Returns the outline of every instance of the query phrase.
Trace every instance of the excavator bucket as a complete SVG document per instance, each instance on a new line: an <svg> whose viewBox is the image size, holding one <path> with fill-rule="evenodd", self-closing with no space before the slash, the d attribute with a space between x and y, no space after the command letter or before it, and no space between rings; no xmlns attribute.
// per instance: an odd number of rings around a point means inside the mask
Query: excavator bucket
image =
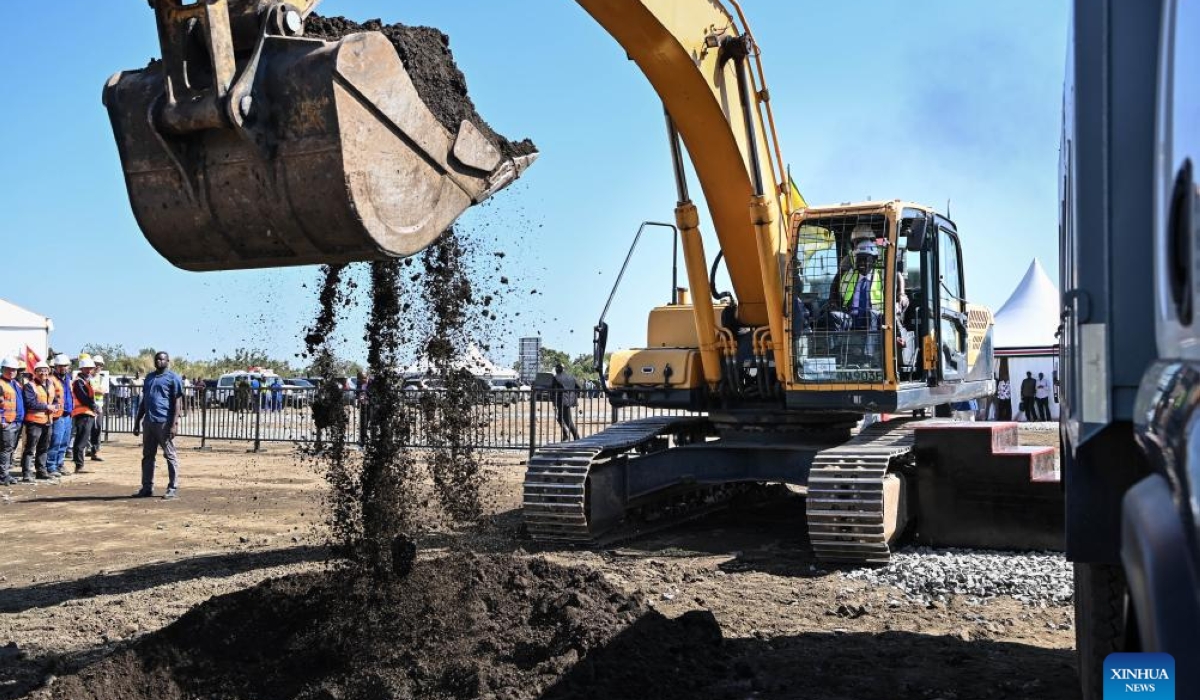
<svg viewBox="0 0 1200 700"><path fill-rule="evenodd" d="M335 42L262 33L247 64L237 70L212 59L204 64L217 78L167 54L168 38L159 19L165 57L143 70L118 73L105 86L104 101L112 122L134 214L146 238L161 255L180 268L197 271L340 263L414 254L430 244L469 207L484 200L519 177L537 154L508 158L472 124L465 121L451 134L422 101L393 46L379 33L351 34ZM233 44L220 45L219 22L212 21L207 56L216 56ZM219 95L189 89L192 83L218 86ZM233 70L241 71L234 85L226 89ZM182 4L172 12L192 11Z"/></svg>

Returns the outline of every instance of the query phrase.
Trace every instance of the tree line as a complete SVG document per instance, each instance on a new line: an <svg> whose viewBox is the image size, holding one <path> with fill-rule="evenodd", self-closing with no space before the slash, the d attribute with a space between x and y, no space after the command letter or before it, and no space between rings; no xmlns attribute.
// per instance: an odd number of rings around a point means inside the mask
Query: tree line
<svg viewBox="0 0 1200 700"><path fill-rule="evenodd" d="M316 370L310 365L304 365L285 359L272 356L264 350L248 348L240 348L221 357L196 360L183 355L171 355L171 369L177 374L191 378L214 379L226 374L245 370L250 367L268 368L284 377L315 376ZM104 356L107 370L114 375L143 376L154 370L154 356L158 350L154 348L142 348L132 353L119 344L104 344L92 343L84 346L80 352ZM334 366L334 375L352 377L363 367L355 361L337 358ZM51 358L56 353L52 349Z"/></svg>

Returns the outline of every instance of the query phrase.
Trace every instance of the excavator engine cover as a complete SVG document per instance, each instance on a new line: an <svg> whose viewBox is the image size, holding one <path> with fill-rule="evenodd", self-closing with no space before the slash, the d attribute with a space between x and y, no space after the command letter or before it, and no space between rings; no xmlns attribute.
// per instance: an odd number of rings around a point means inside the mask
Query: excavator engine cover
<svg viewBox="0 0 1200 700"><path fill-rule="evenodd" d="M180 101L161 60L143 70L118 73L105 86L104 99L114 130L134 214L146 238L158 252L179 268L198 271L341 263L414 254L430 244L466 210L516 179L537 155L507 158L471 123L464 121L455 133L449 133L424 104L391 43L380 33L354 33L334 42L298 37L264 36L256 52L251 88L239 96L234 92L220 127L194 127L164 118L164 105Z"/></svg>

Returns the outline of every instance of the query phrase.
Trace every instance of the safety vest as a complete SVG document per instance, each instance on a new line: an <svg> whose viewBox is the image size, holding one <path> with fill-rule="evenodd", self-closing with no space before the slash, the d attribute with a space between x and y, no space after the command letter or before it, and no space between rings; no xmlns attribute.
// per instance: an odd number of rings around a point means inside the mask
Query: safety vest
<svg viewBox="0 0 1200 700"><path fill-rule="evenodd" d="M104 409L104 383L104 377L100 377L100 371L97 371L91 378L91 395L96 397L96 408Z"/></svg>
<svg viewBox="0 0 1200 700"><path fill-rule="evenodd" d="M861 276L857 269L853 269L844 273L840 281L839 294L843 309L849 310L853 299L854 293ZM870 294L871 308L882 312L883 296L882 276L872 271Z"/></svg>
<svg viewBox="0 0 1200 700"><path fill-rule="evenodd" d="M86 415L95 416L95 412L85 404L85 399L90 399L94 402L94 390L89 380L80 376L76 381L72 383L72 388L75 398L75 405L72 411L72 416Z"/></svg>
<svg viewBox="0 0 1200 700"><path fill-rule="evenodd" d="M50 380L49 388L52 393L51 402L58 407L50 414L51 419L56 420L63 416L65 401L65 387L60 379L55 375L51 374L49 378Z"/></svg>
<svg viewBox="0 0 1200 700"><path fill-rule="evenodd" d="M7 379L0 378L0 412L6 424L14 422L17 416L17 391Z"/></svg>
<svg viewBox="0 0 1200 700"><path fill-rule="evenodd" d="M33 388L36 395L37 402L43 404L50 404L53 398L51 388L41 385L35 381L31 381L28 386ZM50 422L50 418L44 410L30 410L27 408L25 419L25 423L46 424Z"/></svg>

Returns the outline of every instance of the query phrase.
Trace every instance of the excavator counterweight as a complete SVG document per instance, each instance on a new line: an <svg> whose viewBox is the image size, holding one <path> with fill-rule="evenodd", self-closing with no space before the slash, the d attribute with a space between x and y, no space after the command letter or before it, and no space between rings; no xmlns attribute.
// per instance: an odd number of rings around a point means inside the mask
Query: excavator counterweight
<svg viewBox="0 0 1200 700"><path fill-rule="evenodd" d="M446 130L422 100L392 44L382 34L366 31L331 42L302 37L305 9L257 0L210 0L189 5L180 0L154 0L163 58L142 70L121 72L109 80L104 92L135 216L150 245L177 267L199 271L347 262L413 254L432 242L469 207L491 196L521 175L537 154L508 157L474 125L464 120L454 134Z"/></svg>

